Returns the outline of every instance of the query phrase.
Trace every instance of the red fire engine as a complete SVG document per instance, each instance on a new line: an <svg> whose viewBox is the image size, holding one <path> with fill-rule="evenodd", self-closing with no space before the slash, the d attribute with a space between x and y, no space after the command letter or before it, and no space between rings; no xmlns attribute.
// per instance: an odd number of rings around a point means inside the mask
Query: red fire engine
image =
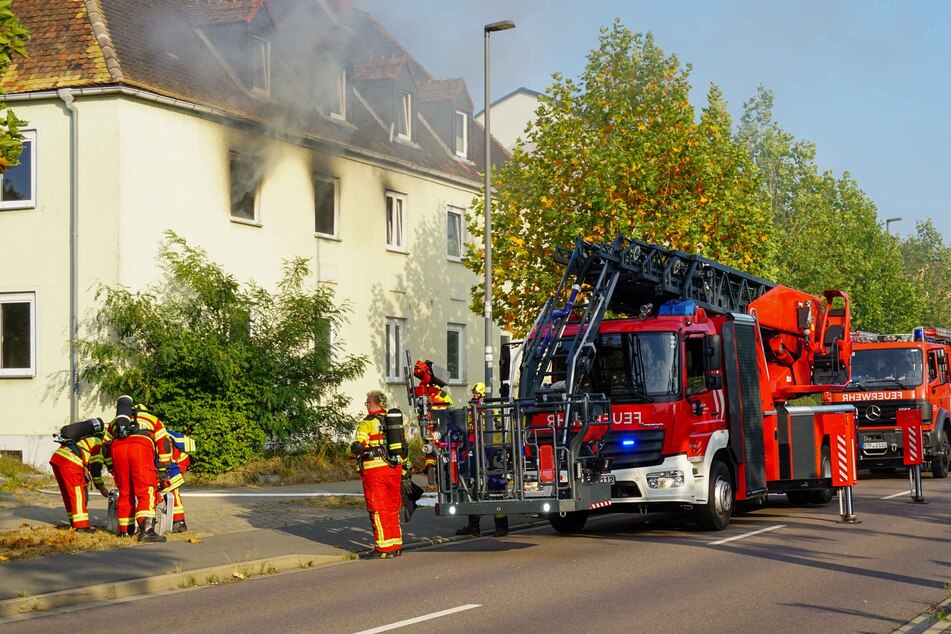
<svg viewBox="0 0 951 634"><path fill-rule="evenodd" d="M608 245L579 240L573 250L558 250L555 259L566 266L565 276L515 355L502 354L503 396L473 409L478 428L468 462L450 469L445 455L440 477L437 513L537 513L546 516L558 531L580 531L591 512L689 511L704 530L721 530L728 525L736 502L760 502L771 492L785 492L792 503L829 503L835 487L851 487L855 480L853 407L848 405L794 406L790 399L842 389L849 382L851 353L849 299L843 292L827 291L822 299L748 275L704 258L621 237ZM517 384L517 396L508 399L508 383Z"/></svg>
<svg viewBox="0 0 951 634"><path fill-rule="evenodd" d="M843 392L825 394L824 400L829 403L851 403L857 408L859 451L858 467L878 472L890 472L904 466L904 446L901 427L898 423L897 411L909 409L920 411L924 443L924 469L930 468L933 478L946 478L949 470L949 438L951 434L951 383L948 361L951 350L951 330L919 327L909 334L880 334L861 332L853 333L852 380Z"/></svg>

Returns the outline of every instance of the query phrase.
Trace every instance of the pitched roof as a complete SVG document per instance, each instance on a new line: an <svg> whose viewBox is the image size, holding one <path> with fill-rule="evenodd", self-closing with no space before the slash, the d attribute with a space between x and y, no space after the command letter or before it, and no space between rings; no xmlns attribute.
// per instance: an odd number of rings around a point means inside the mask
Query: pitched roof
<svg viewBox="0 0 951 634"><path fill-rule="evenodd" d="M465 83L462 78L454 78L445 80L432 80L423 84L418 87L419 101L424 102L446 100L455 102L462 96L471 110L473 104Z"/></svg>
<svg viewBox="0 0 951 634"><path fill-rule="evenodd" d="M393 78L405 68L422 91L466 91L463 80L437 81L369 15L356 9L329 15L324 8L348 3L302 2L298 0L150 0L141 3L124 0L17 0L16 11L21 23L32 31L25 60L17 57L0 80L0 88L6 93L25 93L57 89L108 86L125 87L207 107L267 126L279 125L287 133L356 150L362 149L389 159L479 183L480 171L474 164L458 160L422 125L413 145L395 142L389 132L357 99L352 104L350 126L342 126L321 116L314 107L314 87L301 88L328 59L351 59L356 78ZM240 75L250 33L263 33L271 38L275 57L274 74L285 73L272 81L272 95L263 97L252 92ZM471 135L472 156L481 156L485 147L480 135ZM504 148L493 141L493 163L508 160ZM296 48L280 58L287 46Z"/></svg>

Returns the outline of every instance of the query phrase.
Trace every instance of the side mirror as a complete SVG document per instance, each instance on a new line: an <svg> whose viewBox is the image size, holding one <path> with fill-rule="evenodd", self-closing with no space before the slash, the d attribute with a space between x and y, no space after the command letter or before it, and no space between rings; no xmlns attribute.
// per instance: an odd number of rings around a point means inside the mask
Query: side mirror
<svg viewBox="0 0 951 634"><path fill-rule="evenodd" d="M717 390L722 389L723 385L723 378L722 374L708 373L705 376L706 388L712 390Z"/></svg>
<svg viewBox="0 0 951 634"><path fill-rule="evenodd" d="M720 335L706 335L704 343L704 370L708 372L721 370L722 366L722 356L721 354L722 344Z"/></svg>
<svg viewBox="0 0 951 634"><path fill-rule="evenodd" d="M502 399L508 399L511 387L509 381L511 362L511 344L503 344L501 347L499 361L500 387L499 394Z"/></svg>

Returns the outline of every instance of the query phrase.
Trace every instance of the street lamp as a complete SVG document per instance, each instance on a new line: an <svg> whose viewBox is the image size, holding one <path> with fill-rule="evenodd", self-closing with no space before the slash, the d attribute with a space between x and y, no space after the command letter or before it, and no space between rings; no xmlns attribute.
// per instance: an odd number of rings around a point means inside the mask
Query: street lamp
<svg viewBox="0 0 951 634"><path fill-rule="evenodd" d="M892 222L896 222L904 219L901 217L894 217L886 219L886 233L890 235L890 231L889 227Z"/></svg>
<svg viewBox="0 0 951 634"><path fill-rule="evenodd" d="M485 269L484 274L485 358L485 375L486 397L492 397L493 372L492 308L491 215L491 157L489 64L490 56L490 36L492 32L507 30L515 28L514 22L507 20L484 25L484 127L485 137L484 194L485 198L484 211L484 247L485 251L484 264Z"/></svg>

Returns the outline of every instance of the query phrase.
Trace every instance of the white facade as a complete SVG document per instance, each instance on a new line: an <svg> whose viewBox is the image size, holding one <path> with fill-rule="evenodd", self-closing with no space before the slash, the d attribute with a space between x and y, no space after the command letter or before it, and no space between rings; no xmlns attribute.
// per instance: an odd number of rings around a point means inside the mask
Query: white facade
<svg viewBox="0 0 951 634"><path fill-rule="evenodd" d="M530 144L524 143L525 139L524 131L528 123L534 120L540 93L524 88L520 88L493 102L490 106L490 122L492 135L510 151L514 149L519 138L523 139L522 147L528 151L532 149ZM476 115L475 120L484 125L484 111Z"/></svg>
<svg viewBox="0 0 951 634"><path fill-rule="evenodd" d="M482 378L483 320L469 311L469 288L479 280L447 251L447 213L467 209L480 184L355 152L316 151L304 142L268 139L221 117L149 100L142 93L76 95L79 165L70 164L70 114L54 92L10 104L35 134L36 206L0 209L0 301L15 294L35 296L35 375L21 378L0 376L0 451L20 452L23 462L44 466L55 447L50 435L70 421L70 169L78 169L78 278L80 338L89 336L88 321L96 313L95 290L101 285L123 285L137 291L159 281L161 273L157 254L165 231L171 229L238 278L272 289L281 275L283 262L298 255L310 259L314 282L332 285L338 301L350 304L349 324L337 334L347 353L367 355L370 361L363 379L344 386L355 414L362 414L363 394L370 389L384 389L399 408L409 411L403 382L385 378L387 320L403 329L401 347L446 367L448 331L462 340L461 376L450 387L457 404L468 398L466 385ZM258 199L258 223L239 222L230 217L229 152L254 151L261 157L262 179ZM315 235L314 176L337 183L339 223L336 238ZM404 206L405 251L386 248L386 193L399 194ZM111 418L115 403L98 398L82 385L79 417Z"/></svg>

